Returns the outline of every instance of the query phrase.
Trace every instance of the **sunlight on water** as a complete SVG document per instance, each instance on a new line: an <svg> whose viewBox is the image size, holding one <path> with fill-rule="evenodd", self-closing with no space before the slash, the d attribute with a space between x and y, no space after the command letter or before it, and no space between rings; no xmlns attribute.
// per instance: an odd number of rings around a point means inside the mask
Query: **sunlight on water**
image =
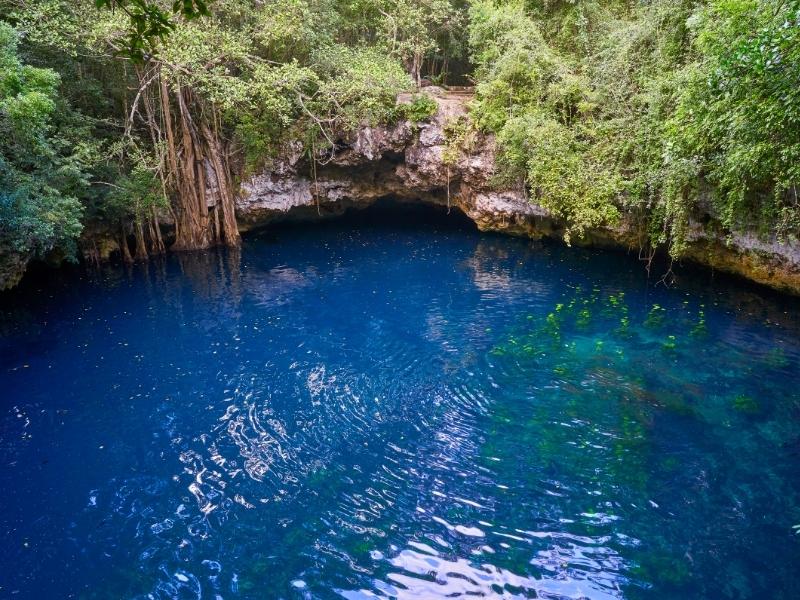
<svg viewBox="0 0 800 600"><path fill-rule="evenodd" d="M33 283L5 299L0 342L2 484L0 597L29 598L597 598L795 598L800 592L795 575L800 545L792 527L800 522L800 334L798 302L729 283L687 278L674 289L648 286L641 266L627 257L487 236L441 223L425 227L390 218L391 226L339 223L248 238L240 253L185 254L123 272L112 268L86 279Z"/></svg>

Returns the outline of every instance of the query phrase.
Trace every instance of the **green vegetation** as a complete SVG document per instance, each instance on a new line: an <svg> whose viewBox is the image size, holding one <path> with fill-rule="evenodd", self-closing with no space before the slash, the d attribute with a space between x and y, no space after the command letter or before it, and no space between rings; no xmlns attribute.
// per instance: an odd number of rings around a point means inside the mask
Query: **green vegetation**
<svg viewBox="0 0 800 600"><path fill-rule="evenodd" d="M14 283L29 258L59 250L59 256L73 256L82 227L114 236L126 261L163 252L162 223L175 223L168 240L175 249L202 248L217 244L236 245L239 241L234 212L235 182L248 172L269 163L287 144L299 142L308 160L324 162L338 141L363 124L377 124L402 118L425 120L436 110L432 99L419 95L410 104L396 107L397 93L414 89L423 76L440 81L464 53L465 6L457 2L386 0L308 2L301 0L252 3L236 0L172 2L161 0L0 0L3 76L0 99L2 210L0 225L0 263L9 271L0 278L0 288ZM127 245L133 237L135 252Z"/></svg>
<svg viewBox="0 0 800 600"><path fill-rule="evenodd" d="M127 47L124 52L133 60L144 61L148 54L154 54L157 50L157 41L163 41L164 37L175 29L176 23L172 15L156 3L145 0L94 0L97 7L120 11L129 17L129 31L127 39ZM202 0L174 0L172 7L172 14L182 16L188 20L202 16L209 16L207 4Z"/></svg>
<svg viewBox="0 0 800 600"><path fill-rule="evenodd" d="M741 395L737 395L733 401L733 406L735 410L746 413L757 413L760 409L759 405L752 397Z"/></svg>
<svg viewBox="0 0 800 600"><path fill-rule="evenodd" d="M646 220L652 245L668 244L674 257L684 252L691 220L702 222L707 213L727 231L756 228L783 238L800 232L800 204L797 191L800 172L800 1L738 0L624 2L619 0L476 0L470 3L469 40L478 83L474 115L479 126L497 134L503 149L504 176L512 180L524 180L538 202L569 222L567 237L597 225L616 223L622 210Z"/></svg>
<svg viewBox="0 0 800 600"><path fill-rule="evenodd" d="M59 76L55 71L23 64L18 53L18 33L7 24L0 21L0 261L15 261L19 257L40 256L58 246L70 251L75 239L80 232L82 207L77 198L87 187L86 169L92 159L92 149L79 141L81 130L66 107L58 107Z"/></svg>
<svg viewBox="0 0 800 600"><path fill-rule="evenodd" d="M326 161L338 143L359 126L405 119L422 122L435 112L435 102L420 93L409 104L395 105L398 92L415 90L425 79L437 83L470 76L477 86L470 117L447 124L445 163L451 170L480 130L498 136L502 184L526 187L531 198L567 222L566 241L627 217L640 224L652 247L667 246L674 257L685 253L692 226L714 227L722 234L751 229L784 240L800 233L800 0L354 0L268 0L254 4L237 0L171 2L159 0L0 0L0 201L0 288L13 283L30 257L73 257L81 230L110 232L127 260L164 252L161 225L169 222L168 241L176 250L239 243L233 204L238 180L267 165L291 142L313 163Z"/></svg>
<svg viewBox="0 0 800 600"><path fill-rule="evenodd" d="M412 122L419 122L428 119L434 115L437 109L437 104L431 97L423 94L417 94L412 98L411 102L404 104L397 105L397 116L408 120Z"/></svg>

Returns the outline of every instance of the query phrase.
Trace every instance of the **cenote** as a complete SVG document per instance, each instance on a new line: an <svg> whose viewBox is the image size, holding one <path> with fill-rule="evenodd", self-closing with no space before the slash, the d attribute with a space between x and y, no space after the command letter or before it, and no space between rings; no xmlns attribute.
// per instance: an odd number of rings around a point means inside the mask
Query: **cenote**
<svg viewBox="0 0 800 600"><path fill-rule="evenodd" d="M481 234L443 217L397 211L251 234L239 251L176 254L137 267L33 277L4 298L0 350L2 483L0 597L7 598L536 598L798 598L800 539L793 526L800 524L800 309L796 300L702 273L685 275L671 288L656 284L632 256Z"/></svg>

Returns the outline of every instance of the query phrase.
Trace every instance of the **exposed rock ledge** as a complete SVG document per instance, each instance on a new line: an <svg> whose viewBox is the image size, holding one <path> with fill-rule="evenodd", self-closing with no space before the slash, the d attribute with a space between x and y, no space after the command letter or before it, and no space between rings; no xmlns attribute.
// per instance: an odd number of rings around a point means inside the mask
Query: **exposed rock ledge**
<svg viewBox="0 0 800 600"><path fill-rule="evenodd" d="M280 220L307 220L339 215L349 209L366 207L382 197L393 197L400 200L454 206L464 212L482 231L496 231L535 238L547 237L562 238L564 227L543 208L528 201L524 189L499 189L491 184L495 170L495 145L491 136L478 139L471 153L463 154L455 165L448 167L443 160L446 144L445 124L466 114L469 97L466 93L444 92L438 88L426 88L425 92L437 100L438 111L428 123L414 124L402 122L393 127L364 127L351 139L342 141L340 147L325 165L317 168L316 179L299 152L287 151L287 156L269 169L244 181L237 199L237 217L242 231ZM796 241L781 243L749 234L721 236L697 225L691 236L687 258L715 269L736 274L780 290L800 294L800 244ZM630 217L616 227L591 230L578 244L639 250L643 240ZM409 102L410 96L401 96L398 102Z"/></svg>

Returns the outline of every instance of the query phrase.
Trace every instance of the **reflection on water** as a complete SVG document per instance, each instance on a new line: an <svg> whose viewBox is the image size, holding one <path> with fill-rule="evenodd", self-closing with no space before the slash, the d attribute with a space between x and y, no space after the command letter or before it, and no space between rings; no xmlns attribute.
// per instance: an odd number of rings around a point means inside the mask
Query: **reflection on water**
<svg viewBox="0 0 800 600"><path fill-rule="evenodd" d="M648 287L639 265L623 257L479 235L443 224L408 227L393 217L390 225L333 224L249 238L240 252L182 253L126 273L111 268L83 280L50 281L41 293L36 282L6 298L0 340L0 428L3 562L0 597L139 598L795 598L800 591L794 574L800 546L791 526L800 523L800 396L795 384L800 365L797 304L727 284L691 280L672 290Z"/></svg>

